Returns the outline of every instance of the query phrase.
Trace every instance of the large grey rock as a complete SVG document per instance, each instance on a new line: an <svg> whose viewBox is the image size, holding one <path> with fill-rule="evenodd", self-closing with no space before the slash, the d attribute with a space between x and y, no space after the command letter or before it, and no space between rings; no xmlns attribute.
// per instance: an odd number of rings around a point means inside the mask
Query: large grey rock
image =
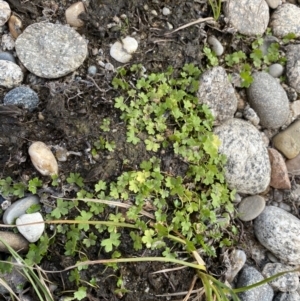
<svg viewBox="0 0 300 301"><path fill-rule="evenodd" d="M289 45L287 48L286 56L287 60L286 69L286 74L289 85L296 90L296 92L300 93L300 45Z"/></svg>
<svg viewBox="0 0 300 301"><path fill-rule="evenodd" d="M16 64L10 61L4 60L0 60L0 86L3 86L7 88L12 88L12 87L20 85L23 80L24 75L20 67Z"/></svg>
<svg viewBox="0 0 300 301"><path fill-rule="evenodd" d="M300 300L300 296L298 292L291 292L287 293L281 293L277 294L275 298L274 297L274 301L298 301Z"/></svg>
<svg viewBox="0 0 300 301"><path fill-rule="evenodd" d="M299 285L299 273L295 272L291 272L283 275L275 279L270 282L269 283L275 291L288 292L296 291ZM266 279L267 278L268 278L282 272L290 271L295 269L295 267L293 267L280 263L269 263L264 266L262 273Z"/></svg>
<svg viewBox="0 0 300 301"><path fill-rule="evenodd" d="M270 25L271 28L274 35L280 38L281 38L290 33L294 33L298 38L300 35L300 25L299 21L300 17L300 8L297 6L289 3L285 3L277 8L273 13L271 16Z"/></svg>
<svg viewBox="0 0 300 301"><path fill-rule="evenodd" d="M295 265L300 264L300 220L293 215L280 208L273 206L267 206L261 214L254 220L254 232L257 238L262 245L280 259L284 263Z"/></svg>
<svg viewBox="0 0 300 301"><path fill-rule="evenodd" d="M274 293L272 289L268 284L265 284L249 290L239 294L239 298L243 301L271 301L273 298ZM263 280L264 280L264 278L261 273L257 271L254 267L246 266L242 269L242 270L238 277L237 288L246 286L257 283Z"/></svg>
<svg viewBox="0 0 300 301"><path fill-rule="evenodd" d="M265 31L268 25L269 21L269 7L265 1L257 0L231 0L225 2L224 12L229 21L238 32L245 35L262 35Z"/></svg>
<svg viewBox="0 0 300 301"><path fill-rule="evenodd" d="M32 205L39 204L39 197L35 195L30 195L13 203L5 212L3 216L3 222L6 224L13 224L16 218L26 213L26 210L32 206Z"/></svg>
<svg viewBox="0 0 300 301"><path fill-rule="evenodd" d="M45 78L56 78L61 77L77 69L83 62L88 54L87 43L74 29L66 25L47 23L42 22L40 23L35 23L27 27L21 35L17 39L15 44L17 55L18 57L26 68L37 76Z"/></svg>
<svg viewBox="0 0 300 301"><path fill-rule="evenodd" d="M37 93L30 88L26 86L21 86L13 89L6 94L3 100L3 104L6 105L21 105L23 106L30 111L33 111L38 106L39 100Z"/></svg>
<svg viewBox="0 0 300 301"><path fill-rule="evenodd" d="M286 93L276 79L269 74L265 72L257 72L252 75L253 77L253 82L247 90L248 100L251 106L256 112L260 118L260 122L263 127L268 128L275 129L280 127L287 121L290 112L289 107L289 101Z"/></svg>
<svg viewBox="0 0 300 301"><path fill-rule="evenodd" d="M225 168L225 173L226 181L231 189L236 189L238 193L252 194L256 194L264 191L267 187L270 181L270 173L271 171L269 159L266 147L265 147L259 131L252 125L247 122L240 119L230 119L220 126L215 128L214 133L218 136L221 141L219 152L227 157L227 162Z"/></svg>
<svg viewBox="0 0 300 301"><path fill-rule="evenodd" d="M220 124L225 120L233 118L234 114L237 109L237 99L235 95L234 89L230 83L228 79L227 73L223 67L215 67L209 70L208 70L201 75L200 80L199 90L197 95L200 103L208 105L215 119L215 124Z"/></svg>

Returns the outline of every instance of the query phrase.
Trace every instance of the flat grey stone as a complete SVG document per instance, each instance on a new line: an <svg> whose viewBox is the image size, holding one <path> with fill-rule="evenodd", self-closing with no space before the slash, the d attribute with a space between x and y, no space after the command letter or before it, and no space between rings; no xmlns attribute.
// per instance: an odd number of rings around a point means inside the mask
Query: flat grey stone
<svg viewBox="0 0 300 301"><path fill-rule="evenodd" d="M37 108L39 102L39 98L36 92L34 91L30 88L26 86L21 86L13 89L6 94L3 100L3 104L6 105L21 105L23 106L30 111L32 111Z"/></svg>
<svg viewBox="0 0 300 301"><path fill-rule="evenodd" d="M300 296L298 292L292 292L284 293L280 292L282 293L278 293L274 299L274 301L298 301L300 300Z"/></svg>
<svg viewBox="0 0 300 301"><path fill-rule="evenodd" d="M16 63L14 56L9 52L0 52L0 60L3 60L10 61L14 63Z"/></svg>
<svg viewBox="0 0 300 301"><path fill-rule="evenodd" d="M268 71L271 76L275 78L279 78L283 73L284 72L284 68L281 64L277 63L276 63L274 64L273 64L269 66L269 70Z"/></svg>
<svg viewBox="0 0 300 301"><path fill-rule="evenodd" d="M0 86L3 86L7 88L11 88L20 85L23 80L23 73L20 67L16 64L10 61L4 60L0 60Z"/></svg>
<svg viewBox="0 0 300 301"><path fill-rule="evenodd" d="M32 205L39 204L39 197L35 195L30 195L13 203L4 213L3 218L3 222L6 224L13 224L16 218L26 213L26 210L32 206Z"/></svg>
<svg viewBox="0 0 300 301"><path fill-rule="evenodd" d="M298 38L300 35L300 25L299 21L300 17L300 8L297 6L293 4L288 3L284 3L275 10L271 16L270 25L273 34L277 37L282 38L288 34L293 32Z"/></svg>
<svg viewBox="0 0 300 301"><path fill-rule="evenodd" d="M20 233L30 242L32 243L36 242L40 238L43 233L45 228L45 224L43 223L34 224L30 225L26 225L22 226L24 224L34 223L38 222L42 222L44 221L42 215L38 212L34 213L21 215L16 221L17 228Z"/></svg>
<svg viewBox="0 0 300 301"><path fill-rule="evenodd" d="M282 263L288 263L286 264L296 265L300 264L300 220L293 215L280 208L273 206L266 206L264 210L254 221L254 232L257 238L262 245L280 259Z"/></svg>
<svg viewBox="0 0 300 301"><path fill-rule="evenodd" d="M230 189L236 189L238 193L255 194L262 192L268 187L270 180L270 174L271 170L268 153L266 147L265 147L260 133L254 126L243 120L234 118L227 121L214 129L214 133L218 136L221 141L219 152L227 157L227 162L225 168L225 175L226 181Z"/></svg>
<svg viewBox="0 0 300 301"><path fill-rule="evenodd" d="M0 236L1 240L5 241L9 246L20 253L23 253L28 251L29 244L28 242L22 235L18 234L8 231L0 231ZM0 244L0 252L5 252L10 254L10 253L6 247L1 241Z"/></svg>
<svg viewBox="0 0 300 301"><path fill-rule="evenodd" d="M272 289L269 284L265 284L249 290L239 294L238 295L241 300L242 301L272 301L274 294L273 290ZM265 279L264 278L261 273L257 271L254 267L246 266L242 269L242 270L240 274L238 275L237 288L247 286L261 281Z"/></svg>
<svg viewBox="0 0 300 301"><path fill-rule="evenodd" d="M271 286L275 291L288 292L296 291L299 285L299 273L293 272L290 273L287 273L269 282ZM264 266L262 273L266 279L267 278L268 278L282 272L293 270L296 268L280 263L269 263Z"/></svg>
<svg viewBox="0 0 300 301"><path fill-rule="evenodd" d="M268 128L275 129L281 127L287 120L289 116L290 111L289 106L289 101L286 92L275 78L265 72L257 72L252 75L253 77L253 82L247 90L247 94L250 105L255 111L260 118L260 122L263 127Z"/></svg>
<svg viewBox="0 0 300 301"><path fill-rule="evenodd" d="M288 82L289 85L296 90L296 92L300 93L300 45L291 45L287 46L286 56L287 60L286 69L286 74Z"/></svg>
<svg viewBox="0 0 300 301"><path fill-rule="evenodd" d="M225 2L224 10L225 16L229 19L229 23L240 33L246 35L262 35L265 31L268 25L269 21L269 7L265 1L257 0L231 0Z"/></svg>
<svg viewBox="0 0 300 301"><path fill-rule="evenodd" d="M83 62L88 54L87 43L74 29L66 25L47 23L42 22L40 23L35 23L27 27L21 35L17 39L15 43L16 52L18 57L25 67L31 72L40 77L47 78L56 78L61 77L77 69Z"/></svg>
<svg viewBox="0 0 300 301"><path fill-rule="evenodd" d="M206 71L201 75L200 80L199 89L197 95L200 103L208 105L215 119L215 125L220 124L225 120L233 118L234 114L237 109L237 100L234 89L228 79L227 73L223 67L215 67Z"/></svg>
<svg viewBox="0 0 300 301"><path fill-rule="evenodd" d="M265 206L265 199L262 197L258 195L253 195L255 196L250 196L243 199L239 205L238 208L238 217L243 221L250 221L254 219L264 210Z"/></svg>

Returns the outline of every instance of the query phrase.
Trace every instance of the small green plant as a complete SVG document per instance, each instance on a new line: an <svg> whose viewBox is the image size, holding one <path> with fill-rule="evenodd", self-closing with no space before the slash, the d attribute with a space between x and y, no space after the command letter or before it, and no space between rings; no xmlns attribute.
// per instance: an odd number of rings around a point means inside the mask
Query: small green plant
<svg viewBox="0 0 300 301"><path fill-rule="evenodd" d="M214 52L207 46L204 46L203 49L203 51L207 58L210 66L217 66L219 63L218 59Z"/></svg>
<svg viewBox="0 0 300 301"><path fill-rule="evenodd" d="M214 19L217 21L219 19L221 12L222 4L222 0L208 0L210 6L213 12Z"/></svg>
<svg viewBox="0 0 300 301"><path fill-rule="evenodd" d="M110 119L108 118L104 118L100 127L100 129L104 131L105 132L111 131L110 130Z"/></svg>

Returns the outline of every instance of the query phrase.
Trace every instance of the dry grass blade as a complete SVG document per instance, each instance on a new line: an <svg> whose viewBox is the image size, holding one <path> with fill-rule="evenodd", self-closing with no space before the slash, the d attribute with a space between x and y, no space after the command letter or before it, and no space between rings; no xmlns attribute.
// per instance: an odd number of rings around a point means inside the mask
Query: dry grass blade
<svg viewBox="0 0 300 301"><path fill-rule="evenodd" d="M18 297L13 291L9 285L2 279L0 277L0 285L4 287L11 295L12 296L13 296L19 301L21 301Z"/></svg>

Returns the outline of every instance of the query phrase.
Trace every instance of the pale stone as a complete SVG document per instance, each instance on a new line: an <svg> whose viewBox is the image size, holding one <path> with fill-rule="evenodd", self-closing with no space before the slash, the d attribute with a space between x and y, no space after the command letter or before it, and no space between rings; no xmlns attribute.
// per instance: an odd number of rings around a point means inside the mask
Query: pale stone
<svg viewBox="0 0 300 301"><path fill-rule="evenodd" d="M299 117L300 113L300 100L298 100L293 102L292 101L291 105L290 105L293 117L294 118Z"/></svg>
<svg viewBox="0 0 300 301"><path fill-rule="evenodd" d="M54 155L53 154L46 144L42 142L35 142L30 146L28 151L31 158L31 160L34 166L42 175L49 176L58 174L58 165Z"/></svg>
<svg viewBox="0 0 300 301"><path fill-rule="evenodd" d="M28 241L22 236L22 235L11 232L5 231L0 231L0 238L13 249L18 252L23 253L28 251L29 245ZM0 241L0 252L10 253L6 246Z"/></svg>
<svg viewBox="0 0 300 301"><path fill-rule="evenodd" d="M11 10L9 5L6 1L2 1L2 0L0 2L0 26L3 26L8 20L11 14Z"/></svg>
<svg viewBox="0 0 300 301"><path fill-rule="evenodd" d="M14 15L12 15L9 20L8 23L10 33L12 36L12 37L16 39L22 32L22 28L23 28L22 22L20 18Z"/></svg>
<svg viewBox="0 0 300 301"><path fill-rule="evenodd" d="M115 42L112 46L110 50L110 55L117 61L121 63L126 63L130 61L132 57L132 54L136 51L138 47L138 42L133 38L128 36L123 39L122 38L120 43L120 41Z"/></svg>
<svg viewBox="0 0 300 301"><path fill-rule="evenodd" d="M238 273L243 267L246 261L247 257L244 251L242 250L234 249L230 255L229 259L229 263L226 263L226 266L227 270L225 274L225 277L227 281L231 283L234 279Z"/></svg>
<svg viewBox="0 0 300 301"><path fill-rule="evenodd" d="M65 11L65 14L66 20L69 25L73 27L82 27L84 24L84 22L80 19L78 17L81 13L85 12L85 8L83 2L77 2L73 4Z"/></svg>
<svg viewBox="0 0 300 301"><path fill-rule="evenodd" d="M287 169L288 173L294 176L296 175L300 175L300 154L298 154L295 158L288 160L285 161L285 162Z"/></svg>
<svg viewBox="0 0 300 301"><path fill-rule="evenodd" d="M23 73L20 67L16 64L10 61L2 60L0 60L0 86L3 86L7 88L11 88L17 86L21 84L23 80Z"/></svg>
<svg viewBox="0 0 300 301"><path fill-rule="evenodd" d="M243 199L239 205L238 208L238 217L243 221L250 221L254 219L264 210L265 206L265 199L262 197L258 195L253 195L255 196L250 196Z"/></svg>
<svg viewBox="0 0 300 301"><path fill-rule="evenodd" d="M224 47L223 46L216 37L212 36L210 36L207 41L210 46L211 44L212 49L215 53L217 56L221 56L222 55L224 51Z"/></svg>

